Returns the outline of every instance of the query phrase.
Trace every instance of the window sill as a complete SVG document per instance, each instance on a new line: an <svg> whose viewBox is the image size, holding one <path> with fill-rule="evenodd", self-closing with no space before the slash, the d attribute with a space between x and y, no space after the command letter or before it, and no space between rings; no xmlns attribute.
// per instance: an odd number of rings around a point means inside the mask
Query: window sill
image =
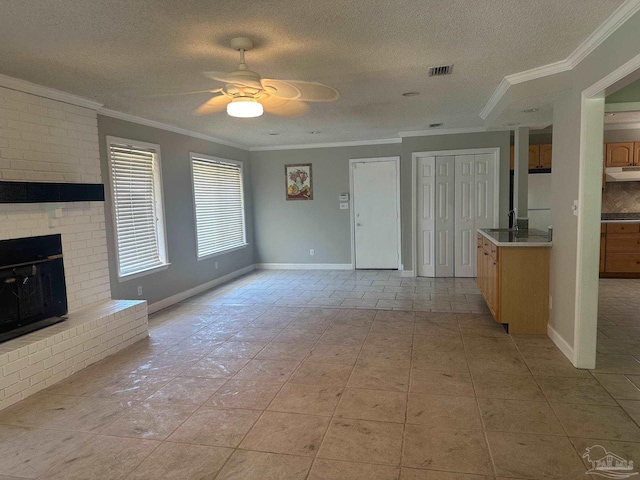
<svg viewBox="0 0 640 480"><path fill-rule="evenodd" d="M145 276L152 274L168 269L171 263L166 263L159 266L144 270L124 276L119 276L117 280L121 283L124 282Z"/></svg>
<svg viewBox="0 0 640 480"><path fill-rule="evenodd" d="M199 257L197 257L197 261L202 261L214 258L223 255L233 252L241 250L246 248L250 245L248 243L244 243L246 244L237 247L214 253L205 256Z"/></svg>

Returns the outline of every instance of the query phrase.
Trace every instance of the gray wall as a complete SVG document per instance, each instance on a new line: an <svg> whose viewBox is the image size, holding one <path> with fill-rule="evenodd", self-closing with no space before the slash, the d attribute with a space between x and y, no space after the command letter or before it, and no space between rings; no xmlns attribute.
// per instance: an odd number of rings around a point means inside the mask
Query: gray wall
<svg viewBox="0 0 640 480"><path fill-rule="evenodd" d="M604 142L607 143L630 142L640 142L640 129L629 129L625 130L604 130ZM640 98L636 101L640 102Z"/></svg>
<svg viewBox="0 0 640 480"><path fill-rule="evenodd" d="M251 185L251 164L248 151L242 150L151 127L141 125L105 116L98 115L98 126L102 174L107 195L105 210L107 238L112 297L116 299L133 299L144 298L151 304L250 265L254 264L254 245ZM117 273L106 143L106 135L159 144L161 151L165 219L170 267L166 270L122 282L118 280ZM243 249L202 261L197 261L194 217L189 152L193 152L235 160L243 161L247 236L248 246ZM137 297L137 286L143 286L143 297ZM214 261L218 261L219 269L214 268Z"/></svg>
<svg viewBox="0 0 640 480"><path fill-rule="evenodd" d="M349 192L349 159L400 156L400 144L266 151L255 151L251 153L252 164L256 249L257 263L290 263L351 264L350 210L339 210L339 194ZM285 201L285 164L311 163L313 178L313 201ZM315 256L308 255L310 248L315 250Z"/></svg>
<svg viewBox="0 0 640 480"><path fill-rule="evenodd" d="M412 152L500 147L501 151L500 160L500 225L508 225L509 181L509 131L403 138L402 144L251 152L254 200L257 261L263 263L306 263L351 264L350 214L348 210L339 210L338 194L349 192L349 159L394 156L401 156L402 263L407 271L412 268L412 168ZM314 197L312 201L286 201L284 193L284 165L291 163L313 163ZM310 256L308 251L315 248L315 256Z"/></svg>

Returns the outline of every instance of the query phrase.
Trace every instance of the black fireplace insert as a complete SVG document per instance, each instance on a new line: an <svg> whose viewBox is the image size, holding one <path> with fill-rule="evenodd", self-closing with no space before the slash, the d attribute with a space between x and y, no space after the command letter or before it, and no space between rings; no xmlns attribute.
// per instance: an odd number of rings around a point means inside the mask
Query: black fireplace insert
<svg viewBox="0 0 640 480"><path fill-rule="evenodd" d="M62 251L61 235L47 235L43 236L6 240L0 241L0 343L8 340L62 321L68 310Z"/></svg>

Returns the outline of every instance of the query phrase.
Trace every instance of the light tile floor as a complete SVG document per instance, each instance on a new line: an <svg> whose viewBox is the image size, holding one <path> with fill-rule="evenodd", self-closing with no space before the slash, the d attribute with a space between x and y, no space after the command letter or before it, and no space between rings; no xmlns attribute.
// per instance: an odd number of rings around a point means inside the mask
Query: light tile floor
<svg viewBox="0 0 640 480"><path fill-rule="evenodd" d="M383 480L584 479L587 467L582 455L586 448L598 444L629 460L640 461L640 365L635 357L640 354L640 280L602 280L598 368L594 371L576 371L546 336L510 336L490 318L472 279L409 279L390 272L259 271L165 310L150 318L150 338L90 367L56 385L0 412L0 480L17 479L236 479Z"/></svg>

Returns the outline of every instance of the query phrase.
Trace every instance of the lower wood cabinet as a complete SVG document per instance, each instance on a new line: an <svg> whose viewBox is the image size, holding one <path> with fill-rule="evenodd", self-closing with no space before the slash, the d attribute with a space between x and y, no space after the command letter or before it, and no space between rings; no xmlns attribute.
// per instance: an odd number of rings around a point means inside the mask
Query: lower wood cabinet
<svg viewBox="0 0 640 480"><path fill-rule="evenodd" d="M494 319L499 323L507 324L509 333L518 334L546 334L549 314L548 304L549 284L549 247L499 247L481 234L477 235L477 283Z"/></svg>
<svg viewBox="0 0 640 480"><path fill-rule="evenodd" d="M602 277L611 277L620 276L627 277L631 276L636 277L640 276L640 223L603 223L601 230L600 259L600 272Z"/></svg>

